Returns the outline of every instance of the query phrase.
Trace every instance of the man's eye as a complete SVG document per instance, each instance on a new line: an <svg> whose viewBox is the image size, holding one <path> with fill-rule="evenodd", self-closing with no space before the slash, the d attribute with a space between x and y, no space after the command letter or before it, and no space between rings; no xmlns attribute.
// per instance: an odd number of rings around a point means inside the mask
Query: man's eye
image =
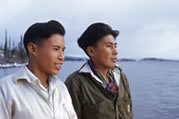
<svg viewBox="0 0 179 119"><path fill-rule="evenodd" d="M57 51L58 49L59 48L55 48L53 49Z"/></svg>
<svg viewBox="0 0 179 119"><path fill-rule="evenodd" d="M117 45L106 45L106 47L111 48L117 48Z"/></svg>
<svg viewBox="0 0 179 119"><path fill-rule="evenodd" d="M113 47L111 45L107 45L107 47Z"/></svg>

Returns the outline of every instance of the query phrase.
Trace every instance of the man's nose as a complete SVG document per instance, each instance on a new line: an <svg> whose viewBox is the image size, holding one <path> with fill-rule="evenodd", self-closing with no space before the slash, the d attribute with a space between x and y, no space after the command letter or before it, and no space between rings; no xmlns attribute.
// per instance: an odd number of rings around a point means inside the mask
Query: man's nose
<svg viewBox="0 0 179 119"><path fill-rule="evenodd" d="M118 53L117 48L114 48L113 53L114 55L118 55Z"/></svg>
<svg viewBox="0 0 179 119"><path fill-rule="evenodd" d="M58 59L60 60L64 60L64 52L62 51L60 51L58 55Z"/></svg>

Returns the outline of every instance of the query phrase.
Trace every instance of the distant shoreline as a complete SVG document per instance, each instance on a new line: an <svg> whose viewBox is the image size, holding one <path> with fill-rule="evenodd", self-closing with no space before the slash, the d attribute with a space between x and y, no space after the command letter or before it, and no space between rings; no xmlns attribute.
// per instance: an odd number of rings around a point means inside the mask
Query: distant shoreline
<svg viewBox="0 0 179 119"><path fill-rule="evenodd" d="M126 58L122 58L117 61L122 62L137 62L148 61L152 61L167 62L179 62L179 60L168 59L156 58L151 58L153 57L149 58L135 59ZM15 67L19 67L23 66L28 64L26 63L19 63L18 61L18 63L14 61L15 62L8 63L10 62L1 61L0 64L0 68L4 68ZM87 58L81 57L66 56L65 59L65 61L84 61L88 60Z"/></svg>

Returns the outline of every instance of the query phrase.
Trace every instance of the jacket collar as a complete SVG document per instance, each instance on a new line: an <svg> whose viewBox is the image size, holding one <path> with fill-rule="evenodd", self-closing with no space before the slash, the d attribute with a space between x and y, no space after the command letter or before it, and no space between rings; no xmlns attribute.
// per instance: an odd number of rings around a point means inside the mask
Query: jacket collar
<svg viewBox="0 0 179 119"><path fill-rule="evenodd" d="M79 72L82 73L90 73L93 78L100 83L103 84L103 83L93 72L90 67L88 63L87 62L80 68ZM115 80L118 86L120 82L120 74L121 70L119 66L116 64L116 65L112 70L112 71L114 75Z"/></svg>

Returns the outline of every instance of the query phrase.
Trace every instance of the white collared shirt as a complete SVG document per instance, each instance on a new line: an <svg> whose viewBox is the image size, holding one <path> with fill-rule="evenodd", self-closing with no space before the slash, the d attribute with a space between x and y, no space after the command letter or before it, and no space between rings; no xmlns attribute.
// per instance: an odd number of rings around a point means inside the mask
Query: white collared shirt
<svg viewBox="0 0 179 119"><path fill-rule="evenodd" d="M80 72L86 73L90 73L93 78L100 83L103 84L103 83L93 72L90 67L88 63L85 63L81 68L79 71ZM119 87L120 79L120 71L117 67L119 66L116 64L116 67L112 69L113 75L114 73L114 78L116 82L116 83ZM105 87L105 85L102 86Z"/></svg>
<svg viewBox="0 0 179 119"><path fill-rule="evenodd" d="M27 67L23 67L16 73L0 79L0 119L77 119L77 117L73 107L72 104L71 98L65 85L58 79L54 76L49 77L49 88L47 89L43 87L40 83L40 81Z"/></svg>

